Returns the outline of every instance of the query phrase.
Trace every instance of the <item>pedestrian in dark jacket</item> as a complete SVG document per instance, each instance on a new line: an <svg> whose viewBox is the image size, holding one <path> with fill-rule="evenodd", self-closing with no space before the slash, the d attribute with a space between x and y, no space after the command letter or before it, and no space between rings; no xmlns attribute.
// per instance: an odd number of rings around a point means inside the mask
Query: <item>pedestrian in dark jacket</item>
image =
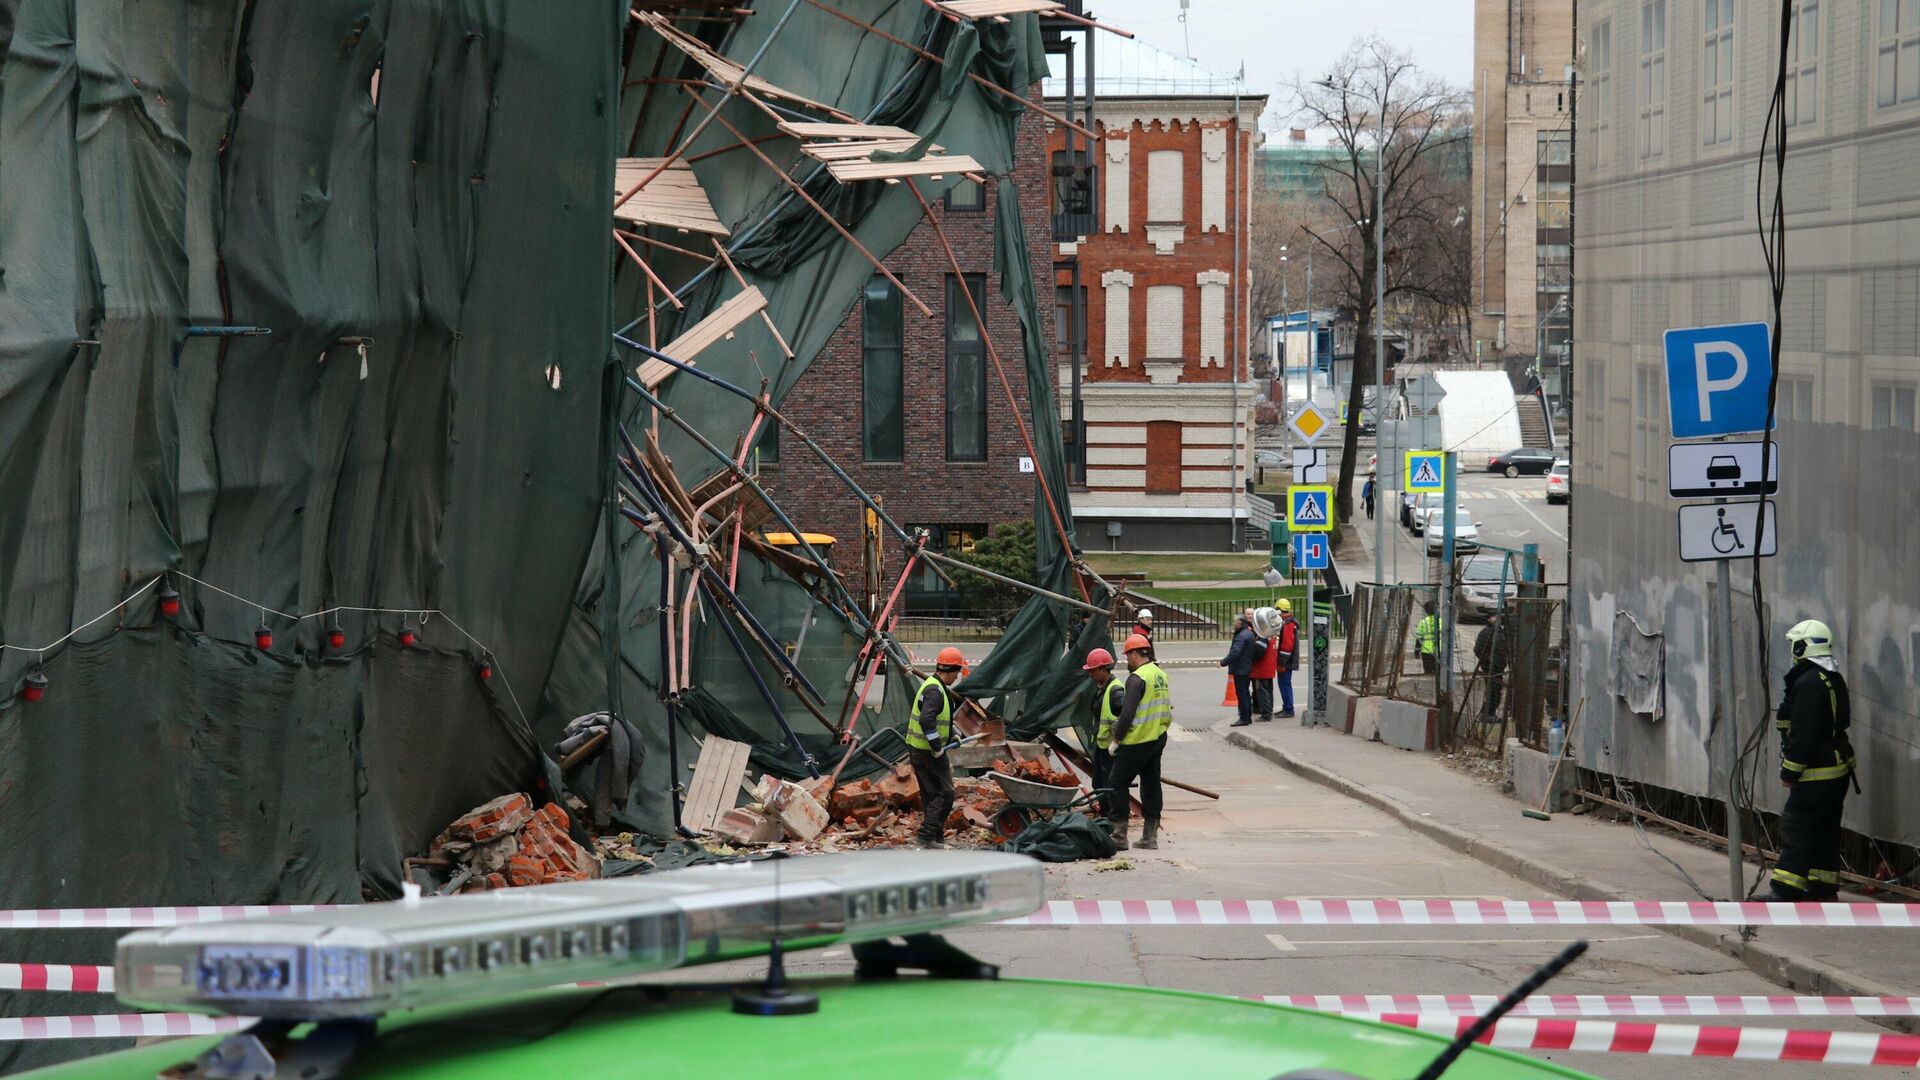
<svg viewBox="0 0 1920 1080"><path fill-rule="evenodd" d="M1769 882L1774 900L1832 900L1838 893L1844 803L1850 787L1855 786L1855 755L1848 736L1851 709L1849 689L1832 655L1832 632L1823 621L1803 620L1787 632L1794 664L1785 676L1785 689L1775 722L1781 737L1779 779L1790 789L1781 816L1783 843Z"/></svg>
<svg viewBox="0 0 1920 1080"><path fill-rule="evenodd" d="M1253 709L1251 673L1255 664L1266 648L1266 643L1255 634L1246 616L1236 616L1233 641L1228 655L1220 661L1220 665L1227 668L1232 679L1237 699L1239 717L1231 726L1247 726L1251 724Z"/></svg>
<svg viewBox="0 0 1920 1080"><path fill-rule="evenodd" d="M1491 724L1497 717L1504 690L1504 681L1511 659L1511 632L1504 618L1495 614L1476 636L1472 649L1486 679L1486 692L1482 718L1482 723Z"/></svg>

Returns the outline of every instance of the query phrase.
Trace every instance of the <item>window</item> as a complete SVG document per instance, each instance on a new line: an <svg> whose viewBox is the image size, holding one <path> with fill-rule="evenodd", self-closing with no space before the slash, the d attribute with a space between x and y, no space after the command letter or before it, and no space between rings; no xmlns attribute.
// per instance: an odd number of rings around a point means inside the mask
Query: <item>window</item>
<svg viewBox="0 0 1920 1080"><path fill-rule="evenodd" d="M1783 377L1778 382L1775 407L1776 417L1782 421L1796 421L1809 422L1813 420L1813 383L1811 379Z"/></svg>
<svg viewBox="0 0 1920 1080"><path fill-rule="evenodd" d="M1536 184L1536 225L1542 229L1564 229L1569 227L1571 202L1571 180L1543 180Z"/></svg>
<svg viewBox="0 0 1920 1080"><path fill-rule="evenodd" d="M1644 482L1659 482L1661 470L1656 467L1657 456L1665 442L1665 404L1664 383L1659 369L1641 366L1635 368L1635 410L1636 446L1635 475Z"/></svg>
<svg viewBox="0 0 1920 1080"><path fill-rule="evenodd" d="M1606 19L1595 24L1591 32L1590 45L1590 69L1588 92L1591 103L1588 127L1592 131L1598 156L1604 161L1610 144L1612 110L1611 77L1612 71L1611 48L1611 19Z"/></svg>
<svg viewBox="0 0 1920 1080"><path fill-rule="evenodd" d="M1176 150L1151 151L1148 155L1148 191L1147 222L1157 224L1178 224L1184 221L1184 152Z"/></svg>
<svg viewBox="0 0 1920 1080"><path fill-rule="evenodd" d="M863 458L872 462L897 462L903 459L904 426L903 377L903 305L900 291L884 275L871 277L863 295L862 340L862 378Z"/></svg>
<svg viewBox="0 0 1920 1080"><path fill-rule="evenodd" d="M1877 71L1877 105L1884 107L1920 99L1920 0L1879 0Z"/></svg>
<svg viewBox="0 0 1920 1080"><path fill-rule="evenodd" d="M1085 343L1085 325L1088 297L1087 287L1083 284L1079 289L1079 304L1076 312L1073 302L1073 288L1069 285L1056 285L1056 310L1054 324L1056 335L1056 353L1063 357L1071 356L1077 343ZM1080 329L1078 334L1074 333L1076 326Z"/></svg>
<svg viewBox="0 0 1920 1080"><path fill-rule="evenodd" d="M1790 127L1817 121L1819 101L1818 61L1820 42L1818 0L1794 0L1787 53L1788 63L1786 94L1786 122Z"/></svg>
<svg viewBox="0 0 1920 1080"><path fill-rule="evenodd" d="M1915 387L1910 384L1898 384L1878 383L1873 386L1871 402L1872 413L1870 425L1871 429L1895 429L1911 431L1916 429L1915 403L1916 399Z"/></svg>
<svg viewBox="0 0 1920 1080"><path fill-rule="evenodd" d="M1733 33L1734 13L1733 0L1704 0L1704 24L1702 80L1703 102L1700 121L1703 145L1710 146L1731 141L1733 137L1733 113L1731 101L1734 83L1735 59Z"/></svg>
<svg viewBox="0 0 1920 1080"><path fill-rule="evenodd" d="M1166 360L1179 361L1184 359L1184 289L1177 285L1157 285L1147 287L1146 310L1146 358L1150 360Z"/></svg>
<svg viewBox="0 0 1920 1080"><path fill-rule="evenodd" d="M1642 30L1640 46L1640 78L1639 153L1642 158L1663 155L1666 137L1665 112L1667 74L1665 53L1666 43L1666 0L1647 0L1642 7Z"/></svg>
<svg viewBox="0 0 1920 1080"><path fill-rule="evenodd" d="M984 461L986 457L986 370L983 338L966 299L970 292L974 303L984 311L984 275L968 274L962 279L949 274L946 280L946 339L947 361L946 412L947 459L953 461Z"/></svg>
<svg viewBox="0 0 1920 1080"><path fill-rule="evenodd" d="M924 560L906 586L906 606L911 611L948 613L958 610L960 594L942 579L928 560ZM906 528L910 533L921 528L927 531L927 550L953 557L959 557L972 552L976 543L988 534L988 525L984 523L960 524L906 524Z"/></svg>
<svg viewBox="0 0 1920 1080"><path fill-rule="evenodd" d="M1150 494L1178 494L1182 489L1182 431L1179 421L1148 421L1146 425L1145 491Z"/></svg>
<svg viewBox="0 0 1920 1080"><path fill-rule="evenodd" d="M945 208L949 211L972 212L983 212L986 207L985 191L984 186L974 181L963 178L959 183L947 190L945 198Z"/></svg>

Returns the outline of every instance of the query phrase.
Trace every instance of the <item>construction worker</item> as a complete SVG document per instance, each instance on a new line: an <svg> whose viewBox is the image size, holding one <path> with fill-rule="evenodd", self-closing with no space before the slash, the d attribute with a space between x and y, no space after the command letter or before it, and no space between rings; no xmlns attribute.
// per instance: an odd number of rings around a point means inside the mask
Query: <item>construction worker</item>
<svg viewBox="0 0 1920 1080"><path fill-rule="evenodd" d="M1837 895L1842 815L1848 787L1854 784L1854 754L1846 733L1850 722L1850 694L1832 656L1830 628L1818 620L1803 620L1786 632L1794 662L1785 676L1785 690L1775 723L1781 734L1780 780L1790 788L1782 816L1784 843L1770 878L1773 898L1786 901L1831 899Z"/></svg>
<svg viewBox="0 0 1920 1080"><path fill-rule="evenodd" d="M919 846L926 848L942 848L946 821L953 806L955 791L950 765L943 752L952 739L952 717L955 701L951 688L961 676L966 661L958 648L946 647L937 654L935 674L924 679L916 693L914 707L907 721L905 740L923 804L923 820L916 838Z"/></svg>
<svg viewBox="0 0 1920 1080"><path fill-rule="evenodd" d="M1097 648L1089 652L1084 667L1096 688L1091 710L1096 732L1091 755L1093 769L1090 780L1095 786L1105 783L1110 774L1113 760L1109 747L1113 740L1113 725L1122 711L1125 686L1112 676L1113 657L1109 649ZM1106 814L1107 800L1103 797L1098 801L1102 814Z"/></svg>
<svg viewBox="0 0 1920 1080"><path fill-rule="evenodd" d="M1150 643L1143 635L1130 635L1123 647L1130 672L1125 682L1121 711L1113 726L1111 749L1114 758L1109 779L1108 821L1117 849L1128 850L1129 788L1138 778L1144 818L1140 849L1157 849L1157 836L1162 807L1160 764L1172 720L1171 698L1167 676L1150 656Z"/></svg>
<svg viewBox="0 0 1920 1080"><path fill-rule="evenodd" d="M1276 605L1282 616L1280 632L1271 644L1276 655L1275 664L1282 705L1280 718L1291 718L1295 716L1294 692L1292 678L1299 665L1299 628L1289 599L1283 598L1278 600Z"/></svg>
<svg viewBox="0 0 1920 1080"><path fill-rule="evenodd" d="M1149 608L1141 608L1136 611L1136 622L1130 634L1145 638L1149 643L1149 657L1153 657L1152 641L1153 637L1154 612Z"/></svg>
<svg viewBox="0 0 1920 1080"><path fill-rule="evenodd" d="M1433 602L1428 602L1423 605L1425 615L1416 626L1414 633L1419 660L1423 673L1431 675L1437 673L1439 660L1438 651L1441 632L1440 622L1434 611Z"/></svg>
<svg viewBox="0 0 1920 1080"><path fill-rule="evenodd" d="M1496 612L1476 636L1473 646L1473 652L1485 677L1486 690L1481 719L1482 725L1491 725L1497 721L1504 690L1505 677L1511 662L1512 649L1510 635L1504 618Z"/></svg>

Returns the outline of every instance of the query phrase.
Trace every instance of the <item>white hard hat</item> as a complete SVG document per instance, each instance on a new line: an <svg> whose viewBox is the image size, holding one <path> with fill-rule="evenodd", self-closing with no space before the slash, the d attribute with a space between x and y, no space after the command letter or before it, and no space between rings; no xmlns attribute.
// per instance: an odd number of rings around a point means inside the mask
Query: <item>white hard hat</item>
<svg viewBox="0 0 1920 1080"><path fill-rule="evenodd" d="M1136 615L1137 620L1152 622L1154 616L1153 611L1149 608L1142 608L1137 610Z"/></svg>
<svg viewBox="0 0 1920 1080"><path fill-rule="evenodd" d="M1829 626L1818 620L1808 619L1795 624L1785 635L1791 644L1795 658L1808 657L1832 656L1832 634Z"/></svg>

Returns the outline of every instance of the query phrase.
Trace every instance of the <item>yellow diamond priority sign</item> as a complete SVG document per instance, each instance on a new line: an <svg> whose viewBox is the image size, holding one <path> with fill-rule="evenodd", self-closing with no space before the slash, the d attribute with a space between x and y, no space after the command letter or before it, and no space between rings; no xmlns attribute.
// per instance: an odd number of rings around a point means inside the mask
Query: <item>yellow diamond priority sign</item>
<svg viewBox="0 0 1920 1080"><path fill-rule="evenodd" d="M1303 442L1311 444L1330 426L1330 419L1311 401L1300 407L1289 419L1288 424L1290 428Z"/></svg>

